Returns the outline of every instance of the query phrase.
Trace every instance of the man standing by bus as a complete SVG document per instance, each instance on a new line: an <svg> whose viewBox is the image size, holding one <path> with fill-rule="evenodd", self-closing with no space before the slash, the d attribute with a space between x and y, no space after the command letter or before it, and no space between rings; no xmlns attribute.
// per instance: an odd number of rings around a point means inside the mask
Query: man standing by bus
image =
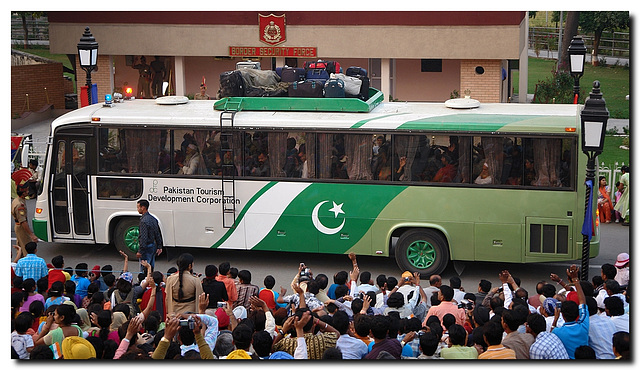
<svg viewBox="0 0 640 370"><path fill-rule="evenodd" d="M25 198L28 194L28 187L25 185L18 185L16 192L18 196L12 201L11 208L11 213L15 223L14 231L15 230L17 246L18 244L21 248L23 257L27 256L27 252L25 248L26 244L31 241L37 243L38 239L30 228L27 219L27 211Z"/></svg>
<svg viewBox="0 0 640 370"><path fill-rule="evenodd" d="M142 215L140 219L138 240L139 244L139 249L135 256L141 261L145 259L150 266L153 272L155 260L155 256L161 254L163 243L161 232L157 219L148 212L149 203L146 199L142 199L137 202L137 211ZM145 267L141 265L141 270L146 274L148 273Z"/></svg>

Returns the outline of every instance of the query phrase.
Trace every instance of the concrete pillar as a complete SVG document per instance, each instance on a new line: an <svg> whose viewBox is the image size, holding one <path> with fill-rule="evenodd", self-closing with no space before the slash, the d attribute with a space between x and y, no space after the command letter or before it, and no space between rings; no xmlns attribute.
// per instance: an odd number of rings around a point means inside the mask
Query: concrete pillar
<svg viewBox="0 0 640 370"><path fill-rule="evenodd" d="M392 82L391 75L391 64L392 60L388 58L381 58L381 90L384 95L384 101L387 102L389 101L389 95L391 94L392 90L391 86Z"/></svg>
<svg viewBox="0 0 640 370"><path fill-rule="evenodd" d="M186 96L185 68L184 61L184 56L176 56L175 59L175 96Z"/></svg>
<svg viewBox="0 0 640 370"><path fill-rule="evenodd" d="M528 43L529 35L528 16L528 12L527 12L520 28L520 46L519 69L519 86L518 103L527 103L528 79Z"/></svg>
<svg viewBox="0 0 640 370"><path fill-rule="evenodd" d="M276 67L283 67L285 64L285 58L283 57L276 57ZM269 68L265 68L265 66L262 66L262 69L270 69L270 65ZM270 59L269 62L270 63L271 63Z"/></svg>

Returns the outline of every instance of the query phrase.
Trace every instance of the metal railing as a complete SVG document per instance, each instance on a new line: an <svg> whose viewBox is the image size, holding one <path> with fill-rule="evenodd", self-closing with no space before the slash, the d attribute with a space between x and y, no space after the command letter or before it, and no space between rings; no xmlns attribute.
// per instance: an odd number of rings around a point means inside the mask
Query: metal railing
<svg viewBox="0 0 640 370"><path fill-rule="evenodd" d="M28 31L28 41L45 40L49 40L49 24L47 20L37 20L27 19L26 23ZM22 42L24 39L24 32L22 23L21 19L12 17L11 22L11 38L12 42Z"/></svg>
<svg viewBox="0 0 640 370"><path fill-rule="evenodd" d="M630 34L627 32L603 32L600 42L599 51L599 56L608 56L629 58L630 42ZM559 28L553 27L529 27L529 48L535 50L546 51L548 55L551 52L557 52ZM591 53L593 46L594 36L585 34L579 29L578 34L582 36L588 51L587 55Z"/></svg>
<svg viewBox="0 0 640 370"><path fill-rule="evenodd" d="M598 170L599 176L604 176L610 189L609 194L612 199L615 199L614 194L616 190L615 184L619 179L621 175L621 169L625 164L624 162L620 163L616 162L612 165L608 165L603 162L599 164ZM596 182L595 186L596 188L600 185ZM598 181L598 179L595 180Z"/></svg>

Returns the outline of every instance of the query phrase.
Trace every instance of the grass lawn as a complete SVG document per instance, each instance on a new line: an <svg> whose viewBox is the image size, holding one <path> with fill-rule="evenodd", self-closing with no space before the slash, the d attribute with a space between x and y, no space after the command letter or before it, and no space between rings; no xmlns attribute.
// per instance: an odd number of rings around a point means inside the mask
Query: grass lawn
<svg viewBox="0 0 640 370"><path fill-rule="evenodd" d="M601 84L601 90L610 113L611 118L629 119L629 103L626 99L630 89L630 69L618 66L616 67L595 67L590 64L585 64L585 71L583 76L580 80L583 93L580 98L583 104L591 89L594 80L599 80ZM537 82L546 80L552 76L556 61L542 58L529 58L528 87L528 93L533 95ZM514 70L513 77L514 93L518 94L518 80L519 72Z"/></svg>
<svg viewBox="0 0 640 370"><path fill-rule="evenodd" d="M622 163L629 166L630 160L630 150L621 149L620 146L622 145L623 137L606 135L605 139L603 153L598 156L598 163L600 164L604 163L611 168L614 168L616 161L621 167Z"/></svg>

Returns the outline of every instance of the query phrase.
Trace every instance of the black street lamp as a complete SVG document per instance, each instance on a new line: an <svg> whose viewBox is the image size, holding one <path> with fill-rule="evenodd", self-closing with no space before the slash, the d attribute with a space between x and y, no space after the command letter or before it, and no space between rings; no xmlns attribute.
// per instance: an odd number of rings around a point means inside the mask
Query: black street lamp
<svg viewBox="0 0 640 370"><path fill-rule="evenodd" d="M605 101L600 90L600 82L596 80L593 84L593 88L581 112L581 131L582 151L586 154L588 159L586 171L586 176L585 217L582 230L583 238L581 280L588 281L589 256L590 252L590 242L592 234L592 188L599 188L595 183L595 161L597 156L602 153L609 114Z"/></svg>
<svg viewBox="0 0 640 370"><path fill-rule="evenodd" d="M83 35L77 45L79 61L81 68L86 71L86 81L87 87L88 105L92 104L91 90L92 86L91 81L91 72L97 68L98 44L90 31L89 27L86 27Z"/></svg>
<svg viewBox="0 0 640 370"><path fill-rule="evenodd" d="M572 40L568 49L570 60L570 73L574 80L574 104L577 104L580 91L579 80L583 75L584 71L585 57L587 50L581 36L575 36Z"/></svg>

